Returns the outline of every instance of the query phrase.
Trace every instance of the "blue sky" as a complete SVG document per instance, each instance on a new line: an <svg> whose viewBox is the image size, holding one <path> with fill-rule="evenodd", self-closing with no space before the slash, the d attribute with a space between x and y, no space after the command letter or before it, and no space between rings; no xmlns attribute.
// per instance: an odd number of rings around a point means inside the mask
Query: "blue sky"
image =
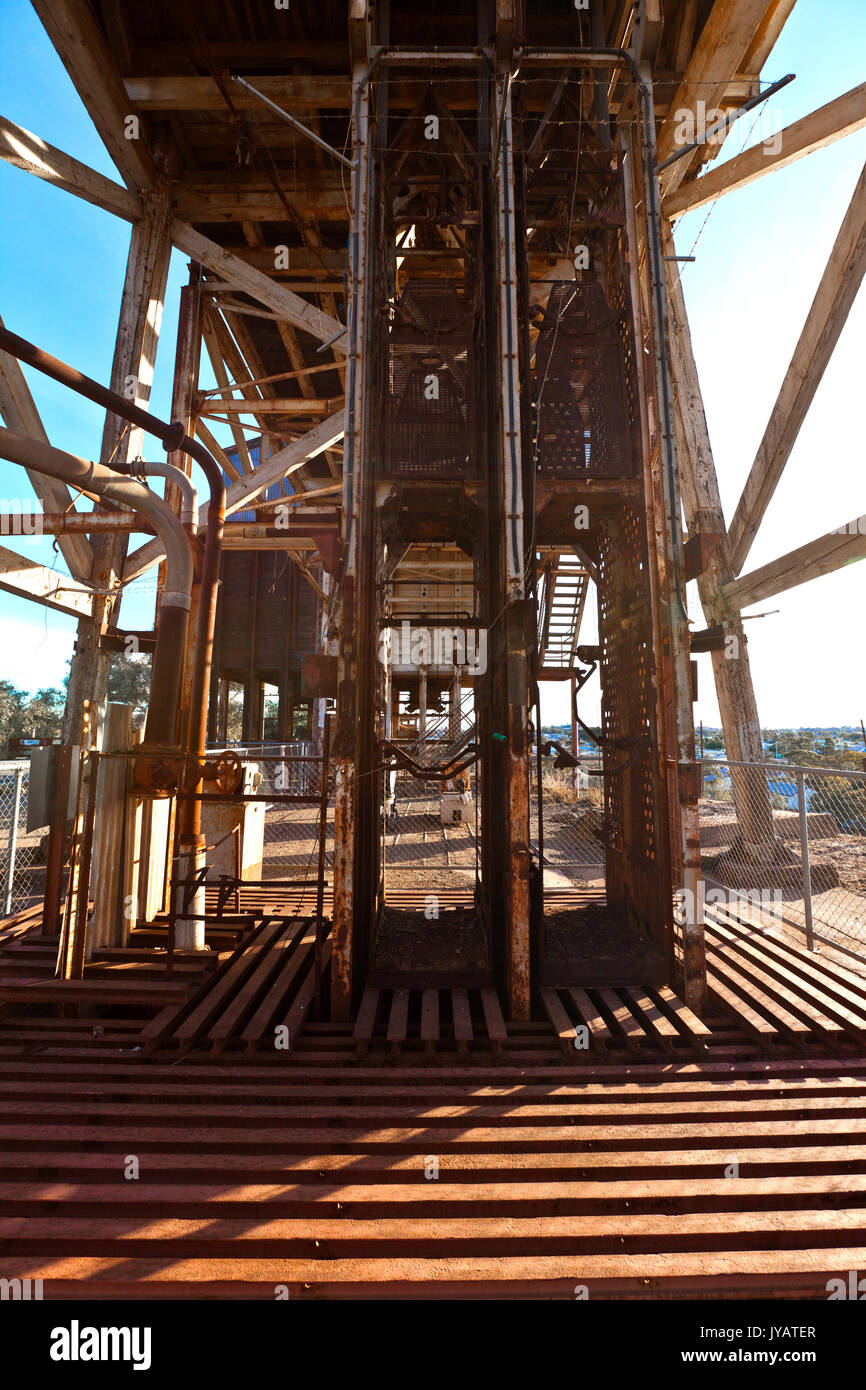
<svg viewBox="0 0 866 1390"><path fill-rule="evenodd" d="M683 281L725 510L730 519L866 154L866 132L861 132L682 219L676 232L679 253L695 251L697 262L683 268ZM100 380L108 381L129 236L128 224L0 162L0 312L9 327ZM764 725L851 723L865 714L863 631L865 561L755 607L780 611L748 625L759 708ZM754 568L865 511L862 409L866 297L861 291L745 568ZM27 0L3 0L0 4L0 83L3 114L109 176L117 174L58 58ZM866 34L866 9L861 0L799 0L763 75L766 82L793 71L797 79L771 101L780 124L788 124L862 81ZM74 636L74 621L0 593L3 634L0 675L28 689L61 682ZM48 379L29 373L31 387L51 442L84 456L98 454L103 412ZM186 259L174 253L152 398L154 413L168 415L179 289L186 277ZM146 626L153 606L153 576L147 576L124 599L122 623ZM697 718L718 722L708 658L703 656ZM30 497L15 468L0 461L0 498ZM15 538L13 547L63 569L50 541ZM547 688L545 717L565 717L564 691ZM722 150L722 160L738 151L751 126L747 115ZM586 719L597 718L597 697L588 686L583 705ZM703 625L695 595L689 595L695 626Z"/></svg>

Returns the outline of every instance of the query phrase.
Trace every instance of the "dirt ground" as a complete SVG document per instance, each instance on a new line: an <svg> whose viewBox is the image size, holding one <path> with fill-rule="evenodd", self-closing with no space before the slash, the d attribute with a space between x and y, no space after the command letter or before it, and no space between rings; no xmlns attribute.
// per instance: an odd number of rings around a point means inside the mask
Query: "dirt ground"
<svg viewBox="0 0 866 1390"><path fill-rule="evenodd" d="M489 963L485 934L475 911L467 908L440 909L438 917L426 917L424 912L401 910L386 906L377 934L374 950L374 966L379 969L440 971L486 969Z"/></svg>

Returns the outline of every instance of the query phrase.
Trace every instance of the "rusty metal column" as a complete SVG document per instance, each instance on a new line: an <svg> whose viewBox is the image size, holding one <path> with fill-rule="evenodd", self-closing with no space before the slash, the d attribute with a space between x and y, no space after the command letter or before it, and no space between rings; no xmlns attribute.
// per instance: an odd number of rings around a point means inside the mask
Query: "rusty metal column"
<svg viewBox="0 0 866 1390"><path fill-rule="evenodd" d="M171 420L182 422L186 436L194 436L194 397L198 382L201 336L200 267L191 266L190 283L181 289L171 408ZM191 708L198 649L197 641L202 588L201 547L197 539L193 543L195 569L181 683L179 707L179 735L181 746L187 747L190 719L197 717ZM203 884L183 895L190 917L180 917L176 924L175 947L180 950L206 950L205 909L205 891ZM196 844L185 857L179 875L182 879L195 878L206 866L206 851L203 837L199 834ZM167 461L190 476L192 471L192 458L178 448L167 453ZM169 481L165 493L166 501L179 513L181 502L179 490ZM163 565L158 573L160 588L163 580ZM191 534L196 534L197 517ZM209 682L204 699L209 696Z"/></svg>
<svg viewBox="0 0 866 1390"><path fill-rule="evenodd" d="M369 87L365 63L355 61L352 82L352 112L354 163L352 182L352 220L349 262L348 368L346 390L348 412L343 475L343 565L338 624L338 682L336 724L332 753L335 783L333 944L331 998L332 1019L345 1020L351 1016L353 979L353 928L355 912L355 872L358 802L357 770L358 726L359 537L361 526L361 473L363 465L364 350L367 334L368 260L368 213L371 171Z"/></svg>
<svg viewBox="0 0 866 1390"><path fill-rule="evenodd" d="M194 433L193 405L198 376L201 337L200 328L200 270L196 266L190 272L190 283L181 290L170 420L183 422L185 434L192 437ZM200 554L198 554L193 589L180 699L180 737L182 747L186 744L193 676L197 649L196 628L201 592ZM167 462L189 475L192 471L192 459L181 450L168 451ZM182 499L175 484L166 482L165 499L179 514ZM163 580L163 564L159 567L159 586Z"/></svg>
<svg viewBox="0 0 866 1390"><path fill-rule="evenodd" d="M418 720L418 733L419 741L423 742L427 735L427 712L428 692L427 667L422 665L419 669L419 697Z"/></svg>
<svg viewBox="0 0 866 1390"><path fill-rule="evenodd" d="M530 1017L530 816L529 811L528 668L523 607L525 598L519 346L511 92L511 75L503 70L495 82L494 178L497 210L498 297L501 451L506 613L507 790L508 860L505 866L507 915L506 990L510 1018L525 1021Z"/></svg>
<svg viewBox="0 0 866 1390"><path fill-rule="evenodd" d="M683 952L683 987L685 1002L700 1016L706 1010L706 965L702 905L698 803L701 773L696 758L692 708L688 616L685 605L681 518L667 340L665 276L661 245L662 234L657 173L655 167L655 123L652 76L647 64L639 65L641 93L641 138L645 159L645 217L650 314L655 358L655 393L660 460L659 478L664 514L658 541L664 553L662 569L672 588L659 595L662 622L670 642L677 768L676 786L680 815L683 889L685 896L685 919L682 924Z"/></svg>
<svg viewBox="0 0 866 1390"><path fill-rule="evenodd" d="M572 669L570 677L570 751L576 759L579 753L579 731L577 721L577 682L575 673ZM572 773L572 785L576 791L579 787L579 768L575 766ZM542 730L539 728L539 738Z"/></svg>
<svg viewBox="0 0 866 1390"><path fill-rule="evenodd" d="M461 667L456 665L450 687L449 720L449 739L455 742L460 739L461 729L461 710L462 704Z"/></svg>

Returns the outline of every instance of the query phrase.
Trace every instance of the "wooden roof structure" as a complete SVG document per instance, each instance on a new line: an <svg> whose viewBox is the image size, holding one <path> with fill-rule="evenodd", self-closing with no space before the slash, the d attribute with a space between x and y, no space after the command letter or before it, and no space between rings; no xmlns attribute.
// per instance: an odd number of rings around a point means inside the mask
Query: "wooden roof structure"
<svg viewBox="0 0 866 1390"><path fill-rule="evenodd" d="M310 136L341 153L349 148L351 55L370 17L364 0L295 0L284 8L264 0L237 5L224 0L157 0L145 6L107 0L34 0L34 5L123 181L109 180L5 119L0 119L1 157L129 221L161 244L176 246L202 267L204 344L220 389L197 403L197 429L210 445L214 417L229 421L242 464L246 455L240 411L247 410L272 446L261 468L244 466L230 489L229 512L289 474L296 493L338 481L344 423L346 279L350 213L350 171ZM659 162L675 148L676 114L703 106L733 113L759 90L759 77L795 0L648 0L638 7L621 0L593 7L593 42L637 48L653 73ZM794 363L733 526L733 558L741 565L807 405L862 274L862 184L834 260L856 241L856 247L819 293L817 323L797 353L811 364L803 382ZM662 174L663 213L672 219L861 127L866 119L866 88L860 86L789 128L776 155L752 150L720 163L718 145L704 144ZM389 41L395 45L463 45L481 42L473 0L451 0L444 12L391 5ZM491 5L491 28L513 22L517 43L537 49L575 42L575 23L591 23L564 0L524 9L514 0ZM14 362L2 359L2 409L10 427L39 431L38 414ZM61 547L74 579L88 581L93 555L86 536L62 536ZM448 274L447 247L435 253L415 251L412 269L420 273ZM739 604L772 591L773 576L736 581ZM47 510L68 505L61 485L40 479L33 483ZM152 543L127 559L123 573L128 581L159 556ZM823 537L802 559L822 570L839 546ZM417 99L417 81L405 80L390 101L409 110ZM550 117L528 88L525 101L539 134ZM615 78L605 96L616 115L625 87ZM865 543L861 535L843 538L845 554ZM145 400L149 384L132 361ZM460 109L459 92L449 89L449 106ZM303 124L299 130L265 100ZM129 261L150 255L142 242ZM475 100L468 82L464 106ZM593 101L589 86L577 100Z"/></svg>

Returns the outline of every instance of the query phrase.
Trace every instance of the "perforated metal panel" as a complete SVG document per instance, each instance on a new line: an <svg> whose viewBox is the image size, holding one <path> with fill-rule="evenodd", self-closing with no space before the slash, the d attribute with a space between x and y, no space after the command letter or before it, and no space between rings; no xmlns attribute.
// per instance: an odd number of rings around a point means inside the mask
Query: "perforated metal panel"
<svg viewBox="0 0 866 1390"><path fill-rule="evenodd" d="M637 509L624 505L616 522L610 524L601 536L599 559L599 630L602 653L602 727L605 740L605 772L606 818L609 846L623 856L620 868L625 879L654 869L658 858L654 776L653 741L655 694L651 619L647 589L647 574L641 515Z"/></svg>
<svg viewBox="0 0 866 1390"><path fill-rule="evenodd" d="M538 472L561 477L597 476L626 477L634 472L631 427L632 409L625 362L623 340L601 283L578 281L558 284L551 291L536 346L536 414L538 438Z"/></svg>
<svg viewBox="0 0 866 1390"><path fill-rule="evenodd" d="M410 281L396 306L390 341L385 467L389 476L424 478L460 478L473 472L471 411L465 383L472 378L467 366L471 355L470 317L452 285L441 282Z"/></svg>

